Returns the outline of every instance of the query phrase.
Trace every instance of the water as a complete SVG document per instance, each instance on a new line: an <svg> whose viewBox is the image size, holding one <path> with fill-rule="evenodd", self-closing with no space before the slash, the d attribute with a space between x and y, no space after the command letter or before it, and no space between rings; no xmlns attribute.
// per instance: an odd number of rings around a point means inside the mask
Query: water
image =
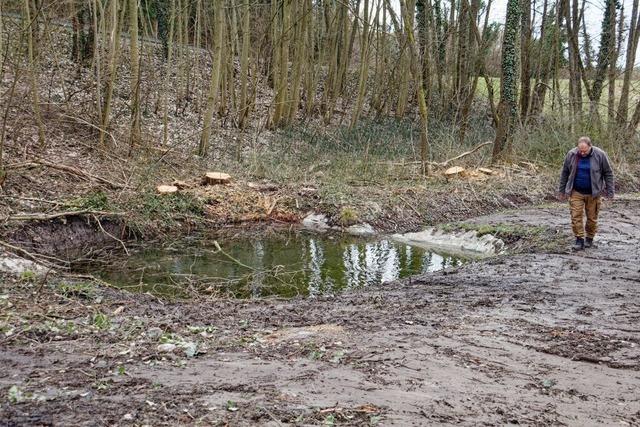
<svg viewBox="0 0 640 427"><path fill-rule="evenodd" d="M212 241L179 242L169 247L148 249L132 255L121 265L100 275L103 279L117 286L138 291L146 291L163 296L187 296L193 293L209 293L240 298L251 298L277 295L283 297L335 294L346 290L381 284L412 275L439 270L462 264L462 259L387 240L369 241L352 237L339 237L331 238L314 235L292 234L293 235L254 239L240 239L220 244L221 251L215 247Z"/></svg>

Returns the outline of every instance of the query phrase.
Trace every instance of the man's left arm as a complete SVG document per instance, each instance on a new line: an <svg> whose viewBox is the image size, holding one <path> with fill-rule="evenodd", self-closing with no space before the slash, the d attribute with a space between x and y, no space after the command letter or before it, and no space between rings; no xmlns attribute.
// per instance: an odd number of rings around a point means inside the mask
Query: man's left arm
<svg viewBox="0 0 640 427"><path fill-rule="evenodd" d="M613 170L611 166L611 162L606 153L605 153L603 157L602 164L602 173L606 184L605 195L610 198L614 198L615 188L615 180Z"/></svg>

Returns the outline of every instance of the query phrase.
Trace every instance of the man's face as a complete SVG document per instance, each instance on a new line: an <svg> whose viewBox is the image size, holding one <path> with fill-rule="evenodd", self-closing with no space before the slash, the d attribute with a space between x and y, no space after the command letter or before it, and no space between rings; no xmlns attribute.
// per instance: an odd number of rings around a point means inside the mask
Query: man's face
<svg viewBox="0 0 640 427"><path fill-rule="evenodd" d="M580 142L578 145L578 150L579 154L583 157L585 157L588 155L591 148L589 145L583 142Z"/></svg>

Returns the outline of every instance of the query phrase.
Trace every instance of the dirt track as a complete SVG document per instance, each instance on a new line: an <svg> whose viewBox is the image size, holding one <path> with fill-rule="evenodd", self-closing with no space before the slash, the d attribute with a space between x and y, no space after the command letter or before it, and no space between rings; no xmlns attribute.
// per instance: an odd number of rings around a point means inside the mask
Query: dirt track
<svg viewBox="0 0 640 427"><path fill-rule="evenodd" d="M12 335L0 337L0 362L4 368L0 380L0 425L321 425L424 425L439 424L640 425L640 199L627 197L604 206L598 247L580 253L528 254L503 257L390 285L331 298L309 300L215 301L165 304L151 297L131 295L106 288L88 294L62 294L59 288L44 287L33 309L33 287L7 283L1 303L5 331L12 328ZM541 225L568 231L568 214L564 206L554 205L475 218L472 222ZM156 328L175 342L197 342L199 354L189 359L179 347L172 353L158 352L159 339ZM91 319L97 310L109 314L110 327L99 330ZM8 403L7 392L15 384L23 394L20 403Z"/></svg>

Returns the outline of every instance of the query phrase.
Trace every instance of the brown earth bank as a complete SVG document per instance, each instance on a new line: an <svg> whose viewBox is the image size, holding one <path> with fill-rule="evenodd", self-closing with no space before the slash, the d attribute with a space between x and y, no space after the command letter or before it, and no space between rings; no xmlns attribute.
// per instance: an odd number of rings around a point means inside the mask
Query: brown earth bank
<svg viewBox="0 0 640 427"><path fill-rule="evenodd" d="M105 287L24 277L20 280L6 277L1 290L0 383L0 425L441 425L445 424L606 425L638 425L640 421L640 256L640 197L624 195L604 206L597 247L576 253L565 250L505 255L453 269L331 297L285 300L276 299L244 300L201 299L171 302ZM501 212L468 220L466 224L541 225L555 231L569 245L567 208L561 204Z"/></svg>

